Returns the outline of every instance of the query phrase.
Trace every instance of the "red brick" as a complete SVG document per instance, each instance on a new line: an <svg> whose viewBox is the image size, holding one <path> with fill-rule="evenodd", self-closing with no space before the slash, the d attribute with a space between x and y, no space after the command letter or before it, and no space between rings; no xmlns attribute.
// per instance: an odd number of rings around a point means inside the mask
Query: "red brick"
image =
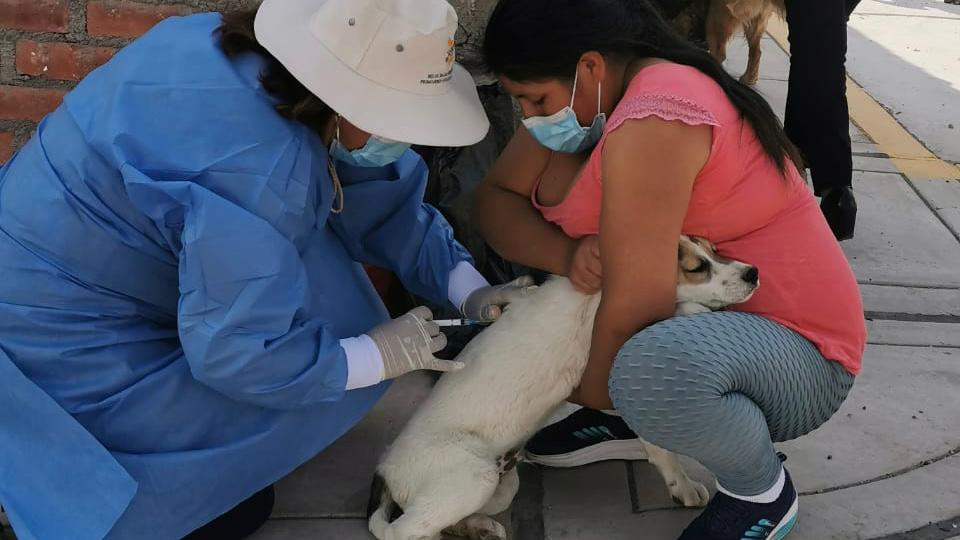
<svg viewBox="0 0 960 540"><path fill-rule="evenodd" d="M34 76L39 76L43 75L51 79L76 81L81 79L94 69L105 63L115 54L116 50L108 47L93 47L67 43L44 43L27 40L19 40L16 47L16 68L19 73Z"/></svg>
<svg viewBox="0 0 960 540"><path fill-rule="evenodd" d="M160 5L146 4L124 0L90 1L87 6L87 30L90 35L103 36L138 37L160 21L168 17L188 14L192 12L188 6L176 5Z"/></svg>
<svg viewBox="0 0 960 540"><path fill-rule="evenodd" d="M64 33L68 31L69 15L68 0L0 0L0 27L4 27L30 31L38 31Z"/></svg>
<svg viewBox="0 0 960 540"><path fill-rule="evenodd" d="M0 120L22 120L39 121L48 113L55 109L61 102L66 92L61 90L10 86L0 86Z"/></svg>
<svg viewBox="0 0 960 540"><path fill-rule="evenodd" d="M0 164L4 163L12 156L13 150L13 133L9 132L0 132Z"/></svg>
<svg viewBox="0 0 960 540"><path fill-rule="evenodd" d="M69 14L68 0L0 0L0 27L4 27L30 31L39 31L63 33L68 32Z"/></svg>

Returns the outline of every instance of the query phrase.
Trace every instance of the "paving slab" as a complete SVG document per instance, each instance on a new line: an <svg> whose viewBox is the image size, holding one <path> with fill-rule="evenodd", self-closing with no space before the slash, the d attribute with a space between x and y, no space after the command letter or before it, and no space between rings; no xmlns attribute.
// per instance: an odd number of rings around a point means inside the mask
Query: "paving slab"
<svg viewBox="0 0 960 540"><path fill-rule="evenodd" d="M960 285L960 243L920 198L902 176L888 173L855 172L854 183L859 209L856 237L842 244L860 283L897 284L901 285L955 287Z"/></svg>
<svg viewBox="0 0 960 540"><path fill-rule="evenodd" d="M371 483L376 464L387 445L393 441L419 403L427 394L432 384L430 376L423 373L413 373L398 380L365 419L323 452L296 470L277 484L277 496L274 516L291 518L364 517Z"/></svg>
<svg viewBox="0 0 960 540"><path fill-rule="evenodd" d="M855 155L870 155L876 157L887 157L885 155L877 144L869 142L852 142L852 153Z"/></svg>
<svg viewBox="0 0 960 540"><path fill-rule="evenodd" d="M789 77L790 57L768 36L761 39L761 61L759 75L760 79L767 79L787 81ZM727 58L723 65L730 73L739 78L745 71L748 58L748 48L747 43L743 35L739 34L728 43L727 50Z"/></svg>
<svg viewBox="0 0 960 540"><path fill-rule="evenodd" d="M911 469L928 460L946 455L960 447L960 418L957 414L957 390L960 385L960 351L947 349L877 345L868 345L862 371L842 408L822 427L799 439L777 445L788 457L788 466L801 493L814 493L872 481L885 475ZM960 499L956 499L956 510L960 515Z"/></svg>
<svg viewBox="0 0 960 540"><path fill-rule="evenodd" d="M939 216L944 220L955 234L960 235L960 180L918 180L913 183L922 196ZM960 131L957 136L960 138Z"/></svg>
<svg viewBox="0 0 960 540"><path fill-rule="evenodd" d="M886 319L896 315L907 316L911 315L933 317L960 317L960 288L923 288L899 286L861 284L860 289L863 299L865 312L884 314Z"/></svg>
<svg viewBox="0 0 960 540"><path fill-rule="evenodd" d="M755 88L769 103L778 116L782 121L784 117L788 90L788 81L767 79L762 79L757 84Z"/></svg>
<svg viewBox="0 0 960 540"><path fill-rule="evenodd" d="M886 479L833 492L801 497L799 524L789 540L834 540L875 539L923 527L930 523L960 517L960 456L955 455L923 467Z"/></svg>
<svg viewBox="0 0 960 540"><path fill-rule="evenodd" d="M863 0L849 21L847 70L874 98L888 109L894 117L936 154L947 160L960 161L960 56L956 54L960 36L960 6L946 4L939 0L903 0L891 1Z"/></svg>
<svg viewBox="0 0 960 540"><path fill-rule="evenodd" d="M868 342L875 344L925 346L955 348L960 348L960 324L922 321L867 320Z"/></svg>
<svg viewBox="0 0 960 540"><path fill-rule="evenodd" d="M248 540L291 540L310 539L325 540L329 539L346 540L370 540L374 537L367 530L366 520L360 519L273 519L253 535Z"/></svg>
<svg viewBox="0 0 960 540"><path fill-rule="evenodd" d="M877 172L898 173L899 171L890 159L885 158L861 156L855 154L853 157L853 169L857 171Z"/></svg>
<svg viewBox="0 0 960 540"><path fill-rule="evenodd" d="M248 540L303 540L307 539L324 540L375 540L367 528L367 523L366 519L346 518L341 519L323 518L316 518L294 519L282 518L284 519L272 519L253 535ZM463 540L462 538L445 535L441 540ZM498 516L498 520L502 523L509 523L509 517L505 521ZM508 529L508 539L510 538Z"/></svg>
<svg viewBox="0 0 960 540"><path fill-rule="evenodd" d="M643 530L646 538L654 538L655 531L631 527L640 518L632 512L631 491L628 482L628 464L620 461L598 463L573 469L548 469L543 472L544 499L543 504L544 532L547 539L596 540L636 539L638 530Z"/></svg>

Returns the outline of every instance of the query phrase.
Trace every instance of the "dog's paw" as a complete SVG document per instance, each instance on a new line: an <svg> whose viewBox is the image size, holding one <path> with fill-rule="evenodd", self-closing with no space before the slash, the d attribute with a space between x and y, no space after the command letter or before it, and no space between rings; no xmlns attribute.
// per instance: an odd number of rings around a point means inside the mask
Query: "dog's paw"
<svg viewBox="0 0 960 540"><path fill-rule="evenodd" d="M507 540L507 533L505 527L491 518L491 526L481 528L474 530L474 536L470 536L471 539L480 540Z"/></svg>
<svg viewBox="0 0 960 540"><path fill-rule="evenodd" d="M688 507L702 507L706 505L709 500L709 492L706 487L702 484L693 480L687 479L686 481L677 483L668 487L670 492L671 498L678 504Z"/></svg>
<svg viewBox="0 0 960 540"><path fill-rule="evenodd" d="M467 538L471 540L507 540L507 533L505 527L490 516L479 514L473 514L452 527L447 528L444 533Z"/></svg>

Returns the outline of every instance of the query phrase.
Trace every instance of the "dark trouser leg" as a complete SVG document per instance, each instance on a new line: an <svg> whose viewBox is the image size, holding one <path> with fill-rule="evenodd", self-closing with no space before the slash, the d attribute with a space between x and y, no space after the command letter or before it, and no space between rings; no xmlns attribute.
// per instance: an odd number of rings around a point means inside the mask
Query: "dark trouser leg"
<svg viewBox="0 0 960 540"><path fill-rule="evenodd" d="M241 540L248 537L260 528L268 519L272 512L275 500L274 487L269 486L247 499L231 510L186 536L184 540Z"/></svg>
<svg viewBox="0 0 960 540"><path fill-rule="evenodd" d="M785 122L786 133L800 149L810 169L815 191L819 196L824 191L835 187L852 186L852 163L848 105L845 94L846 84L845 60L847 44L847 19L859 0L785 0L791 50L791 60Z"/></svg>

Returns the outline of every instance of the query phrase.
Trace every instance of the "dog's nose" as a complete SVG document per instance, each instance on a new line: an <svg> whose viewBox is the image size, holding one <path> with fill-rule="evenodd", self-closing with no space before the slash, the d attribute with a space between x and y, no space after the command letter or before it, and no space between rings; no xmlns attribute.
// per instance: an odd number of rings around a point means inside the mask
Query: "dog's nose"
<svg viewBox="0 0 960 540"><path fill-rule="evenodd" d="M750 266L742 275L742 279L746 282L752 285L757 285L759 278L759 272L756 267Z"/></svg>

